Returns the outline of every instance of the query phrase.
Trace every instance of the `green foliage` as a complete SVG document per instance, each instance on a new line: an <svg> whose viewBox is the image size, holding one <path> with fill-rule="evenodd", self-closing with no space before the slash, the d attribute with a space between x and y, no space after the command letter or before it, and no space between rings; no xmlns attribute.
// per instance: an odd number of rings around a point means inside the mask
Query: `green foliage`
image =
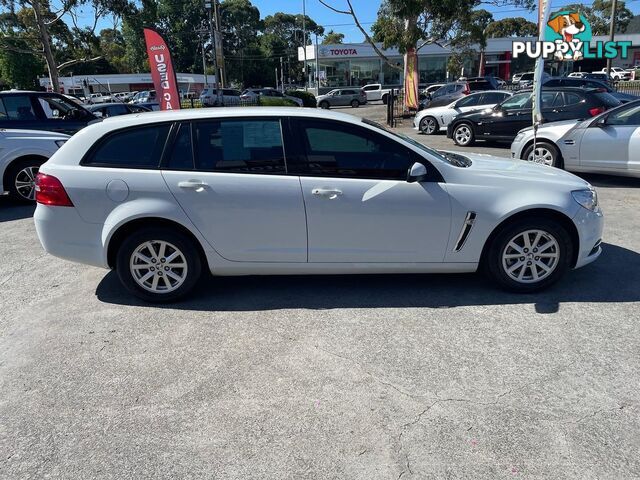
<svg viewBox="0 0 640 480"><path fill-rule="evenodd" d="M297 106L293 101L285 98L267 97L259 96L259 105L262 106Z"/></svg>
<svg viewBox="0 0 640 480"><path fill-rule="evenodd" d="M323 45L342 44L344 39L345 35L341 33L335 32L331 29L324 37L321 43Z"/></svg>
<svg viewBox="0 0 640 480"><path fill-rule="evenodd" d="M609 33L612 4L612 0L594 0L591 5L581 4L577 4L563 5L560 9L580 12L585 16L591 27L593 35L605 35ZM634 15L626 6L625 1L618 1L616 13L616 30L624 33Z"/></svg>
<svg viewBox="0 0 640 480"><path fill-rule="evenodd" d="M516 17L512 18L507 18L492 22L487 26L486 34L488 38L516 37L537 36L538 32L537 24L529 21L522 17Z"/></svg>
<svg viewBox="0 0 640 480"><path fill-rule="evenodd" d="M317 102L315 96L311 93L307 91L297 90L289 90L285 93L292 97L300 98L303 102L303 107L317 108Z"/></svg>

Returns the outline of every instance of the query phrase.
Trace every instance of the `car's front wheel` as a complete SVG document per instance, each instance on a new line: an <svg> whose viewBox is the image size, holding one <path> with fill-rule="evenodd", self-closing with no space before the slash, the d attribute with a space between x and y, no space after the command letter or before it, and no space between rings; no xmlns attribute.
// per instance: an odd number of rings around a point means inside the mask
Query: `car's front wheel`
<svg viewBox="0 0 640 480"><path fill-rule="evenodd" d="M438 130L438 124L435 118L431 116L427 116L420 120L419 128L422 133L429 135L435 134Z"/></svg>
<svg viewBox="0 0 640 480"><path fill-rule="evenodd" d="M535 144L535 153L534 150L534 144L530 145L525 151L523 156L525 160L536 163L540 163L558 168L562 168L562 163L559 152L556 146L547 142L540 142Z"/></svg>
<svg viewBox="0 0 640 480"><path fill-rule="evenodd" d="M146 301L155 302L166 302L178 300L188 294L196 284L200 277L202 260L194 243L190 238L179 232L163 228L149 227L137 231L126 238L118 250L116 262L116 269L119 279L126 289L136 296Z"/></svg>
<svg viewBox="0 0 640 480"><path fill-rule="evenodd" d="M556 220L540 217L534 217L529 219L520 220L508 225L499 232L488 247L484 261L486 270L495 281L503 287L512 291L525 293L540 290L551 285L561 278L569 268L573 252L573 247L570 236L565 227Z"/></svg>
<svg viewBox="0 0 640 480"><path fill-rule="evenodd" d="M460 123L454 128L453 133L453 139L456 144L460 146L469 146L473 144L475 140L475 136L472 128L470 124L466 123Z"/></svg>
<svg viewBox="0 0 640 480"><path fill-rule="evenodd" d="M40 157L33 157L15 161L8 167L5 177L5 184L8 188L9 194L12 199L21 202L35 202L35 179L40 167L47 160Z"/></svg>
<svg viewBox="0 0 640 480"><path fill-rule="evenodd" d="M330 106L328 102L326 101L321 101L319 106L323 109L329 109Z"/></svg>

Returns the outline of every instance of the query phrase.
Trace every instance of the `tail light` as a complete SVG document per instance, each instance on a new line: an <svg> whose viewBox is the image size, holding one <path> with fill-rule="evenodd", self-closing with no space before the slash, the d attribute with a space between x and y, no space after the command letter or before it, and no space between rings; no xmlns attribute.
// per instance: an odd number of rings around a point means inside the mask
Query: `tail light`
<svg viewBox="0 0 640 480"><path fill-rule="evenodd" d="M605 107L601 106L599 107L597 107L589 109L589 114L593 117L594 117L606 111Z"/></svg>
<svg viewBox="0 0 640 480"><path fill-rule="evenodd" d="M471 93L470 88L468 83L466 84L465 85L465 89L462 91L463 95L469 95Z"/></svg>
<svg viewBox="0 0 640 480"><path fill-rule="evenodd" d="M64 188L61 182L54 176L41 173L38 173L35 180L35 196L36 202L43 205L53 206L74 207Z"/></svg>

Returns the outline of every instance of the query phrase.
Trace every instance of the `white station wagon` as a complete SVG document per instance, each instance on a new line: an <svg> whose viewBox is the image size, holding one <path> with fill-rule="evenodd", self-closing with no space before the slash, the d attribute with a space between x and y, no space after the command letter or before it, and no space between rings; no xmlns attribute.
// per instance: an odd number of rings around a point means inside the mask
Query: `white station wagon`
<svg viewBox="0 0 640 480"><path fill-rule="evenodd" d="M354 116L308 109L260 107L149 113L111 118L89 126L72 137L40 170L37 178L35 223L41 243L50 254L78 262L116 270L123 285L134 294L149 301L172 301L192 290L204 268L216 275L342 274L423 272L474 272L480 267L506 289L527 292L549 286L569 269L583 266L600 256L603 220L594 188L571 173L541 165L486 156L441 153Z"/></svg>

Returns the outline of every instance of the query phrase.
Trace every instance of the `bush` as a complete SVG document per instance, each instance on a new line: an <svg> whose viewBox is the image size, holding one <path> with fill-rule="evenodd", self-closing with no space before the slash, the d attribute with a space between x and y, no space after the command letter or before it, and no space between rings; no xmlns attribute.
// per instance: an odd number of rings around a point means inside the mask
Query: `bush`
<svg viewBox="0 0 640 480"><path fill-rule="evenodd" d="M301 99L304 107L317 108L317 102L315 96L311 93L306 91L296 90L285 91L287 95Z"/></svg>
<svg viewBox="0 0 640 480"><path fill-rule="evenodd" d="M259 105L262 106L297 106L294 101L284 98L279 98L259 96Z"/></svg>

